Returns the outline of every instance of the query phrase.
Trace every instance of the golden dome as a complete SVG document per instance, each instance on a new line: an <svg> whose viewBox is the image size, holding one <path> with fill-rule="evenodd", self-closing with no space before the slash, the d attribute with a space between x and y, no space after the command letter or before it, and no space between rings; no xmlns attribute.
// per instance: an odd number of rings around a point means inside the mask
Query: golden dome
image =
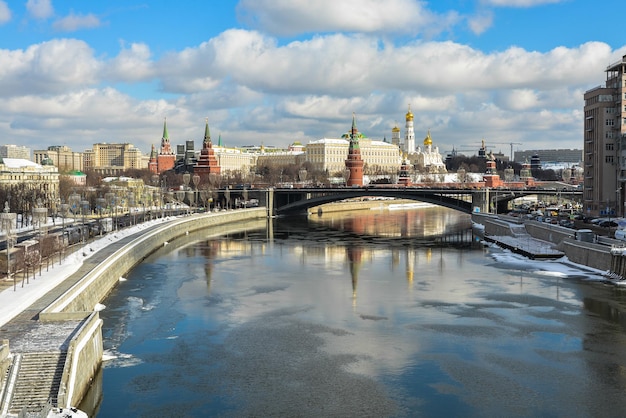
<svg viewBox="0 0 626 418"><path fill-rule="evenodd" d="M406 114L406 121L413 121L413 113L411 111L410 106L409 104L408 112Z"/></svg>
<svg viewBox="0 0 626 418"><path fill-rule="evenodd" d="M397 125L392 128L392 132L400 132L400 129Z"/></svg>
<svg viewBox="0 0 626 418"><path fill-rule="evenodd" d="M425 146L429 146L432 145L432 139L430 133L430 131L428 131L428 133L423 142Z"/></svg>

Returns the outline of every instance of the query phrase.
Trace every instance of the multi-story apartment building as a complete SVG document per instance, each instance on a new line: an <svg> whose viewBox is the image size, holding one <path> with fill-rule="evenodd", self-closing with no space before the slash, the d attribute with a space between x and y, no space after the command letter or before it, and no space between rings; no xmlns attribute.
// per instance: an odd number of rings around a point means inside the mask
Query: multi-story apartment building
<svg viewBox="0 0 626 418"><path fill-rule="evenodd" d="M31 149L23 146L13 145L0 145L0 157L5 158L22 159L26 160L30 160Z"/></svg>
<svg viewBox="0 0 626 418"><path fill-rule="evenodd" d="M54 145L56 146L50 146L45 150L34 150L34 161L39 164L41 164L48 158L52 160L53 165L57 167L59 171L65 173L73 171L83 171L83 154L80 152L75 152L66 146Z"/></svg>
<svg viewBox="0 0 626 418"><path fill-rule="evenodd" d="M148 169L148 164L149 156L143 155L139 149L128 143L96 143L91 150L85 150L83 154L83 162L85 170L93 170L104 175L117 175L121 172L128 169Z"/></svg>
<svg viewBox="0 0 626 418"><path fill-rule="evenodd" d="M606 70L606 80L605 85L596 87L585 92L584 97L584 144L583 153L584 179L583 200L584 210L590 215L624 215L624 203L626 195L626 54L621 60L608 66Z"/></svg>

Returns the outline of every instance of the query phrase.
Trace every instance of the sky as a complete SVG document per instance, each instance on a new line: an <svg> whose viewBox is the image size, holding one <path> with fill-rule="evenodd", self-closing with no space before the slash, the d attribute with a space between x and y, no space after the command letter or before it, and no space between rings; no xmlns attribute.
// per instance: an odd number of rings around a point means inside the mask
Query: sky
<svg viewBox="0 0 626 418"><path fill-rule="evenodd" d="M193 140L200 148L207 120L213 141L227 146L262 145L282 148L297 141L303 144L326 137L337 138L349 130L355 113L358 130L371 139L390 141L392 128L397 124L404 136L405 115L410 105L418 146L430 130L433 143L444 154L452 149L477 149L483 140L493 152L535 149L583 149L583 92L605 83L607 66L626 55L626 39L619 21L611 21L611 11L624 8L620 0L607 0L599 7L587 0L382 0L224 0L187 3L158 0L57 1L51 0L0 0L0 144L17 144L39 151L53 145L67 145L74 151L84 151L96 143L132 143L147 155L152 145L159 146L166 120L172 146Z"/></svg>

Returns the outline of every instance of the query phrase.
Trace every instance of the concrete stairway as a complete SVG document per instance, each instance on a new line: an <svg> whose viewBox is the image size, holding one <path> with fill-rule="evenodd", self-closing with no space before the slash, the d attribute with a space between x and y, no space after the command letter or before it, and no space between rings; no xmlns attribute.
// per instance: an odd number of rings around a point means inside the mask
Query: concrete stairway
<svg viewBox="0 0 626 418"><path fill-rule="evenodd" d="M57 406L57 397L66 357L66 353L56 352L41 352L39 353L25 353L21 355L21 360L17 366L19 369L16 375L17 377L13 385L9 410L10 413L18 413L25 408L30 411L39 409L45 405L49 400L52 406Z"/></svg>

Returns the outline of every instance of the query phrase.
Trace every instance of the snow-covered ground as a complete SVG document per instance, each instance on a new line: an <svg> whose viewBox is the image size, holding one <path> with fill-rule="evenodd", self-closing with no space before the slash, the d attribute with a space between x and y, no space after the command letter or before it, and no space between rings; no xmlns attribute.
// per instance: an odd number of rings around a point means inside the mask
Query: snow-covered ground
<svg viewBox="0 0 626 418"><path fill-rule="evenodd" d="M51 265L47 272L43 267L40 276L38 271L34 279L30 279L28 284L18 283L15 291L12 285L0 293L0 326L5 324L68 277L78 270L84 260L90 257L111 243L153 225L164 222L164 219L156 219L111 233L95 239L85 244L85 251L75 251L69 255L59 264L56 258L54 266Z"/></svg>

